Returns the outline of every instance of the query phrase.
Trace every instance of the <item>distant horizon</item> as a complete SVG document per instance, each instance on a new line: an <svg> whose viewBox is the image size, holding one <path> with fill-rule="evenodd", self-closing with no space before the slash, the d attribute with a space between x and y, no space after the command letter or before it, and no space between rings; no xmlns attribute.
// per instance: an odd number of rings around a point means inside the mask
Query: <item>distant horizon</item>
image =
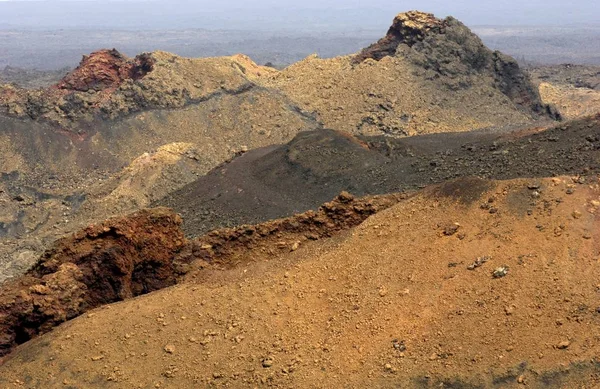
<svg viewBox="0 0 600 389"><path fill-rule="evenodd" d="M502 2L492 1L458 0L450 4L446 1L436 0L407 1L377 0L366 1L318 0L304 0L302 4L271 0L244 1L238 0L205 1L177 0L171 1L159 0L0 0L0 28L29 29L92 28L99 29L146 29L151 30L174 29L242 30L265 31L281 30L342 32L359 29L376 30L388 29L395 14L416 9L432 13L441 18L451 15L469 26L532 27L545 27L600 26L600 8L593 1L576 0L569 3L557 0L507 0Z"/></svg>

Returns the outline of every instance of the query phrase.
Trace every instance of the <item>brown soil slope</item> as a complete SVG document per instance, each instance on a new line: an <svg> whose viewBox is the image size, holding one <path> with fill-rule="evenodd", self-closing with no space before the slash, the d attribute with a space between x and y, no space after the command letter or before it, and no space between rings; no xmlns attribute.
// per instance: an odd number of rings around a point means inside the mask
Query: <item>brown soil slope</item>
<svg viewBox="0 0 600 389"><path fill-rule="evenodd" d="M432 188L368 219L344 238L328 242L308 244L291 253L279 256L254 251L244 264L225 271L204 272L200 282L181 285L95 311L22 346L0 368L0 385L9 388L27 387L170 388L207 386L342 387L452 387L456 388L519 387L521 382L532 388L592 388L598 386L600 319L598 308L600 192L596 176L583 185L566 178L496 182L463 180Z"/></svg>
<svg viewBox="0 0 600 389"><path fill-rule="evenodd" d="M16 346L96 307L160 289L181 281L186 273L209 266L231 266L242 261L253 251L274 253L294 250L306 242L331 237L359 224L368 217L395 204L406 196L394 194L357 199L344 191L332 201L324 204L318 210L253 226L247 225L231 229L217 230L191 241L186 241L180 228L181 218L165 208L145 210L123 217L109 219L98 225L91 225L76 234L59 240L36 261L35 265L23 276L3 284L0 292L0 358L6 355Z"/></svg>
<svg viewBox="0 0 600 389"><path fill-rule="evenodd" d="M183 215L185 233L195 236L218 227L260 222L315 208L344 189L358 196L415 190L433 183L440 183L457 177L476 176L495 179L507 179L521 177L544 177L566 174L600 173L600 116L566 123L545 130L536 128L516 132L486 131L438 134L395 139L387 137L352 137L346 134L330 130L301 133L286 145L253 150L227 164L221 166L161 200L155 204L172 208Z"/></svg>
<svg viewBox="0 0 600 389"><path fill-rule="evenodd" d="M541 117L549 118L555 115L549 107L543 105L536 89L512 58L486 48L478 37L453 17L441 20L430 14L414 11L397 15L387 35L378 42L353 56L324 59L311 57L292 65L281 72L264 76L264 84L280 89L296 100L303 109L316 112L327 127L365 134L412 135L426 133L469 130L493 126L530 122Z"/></svg>

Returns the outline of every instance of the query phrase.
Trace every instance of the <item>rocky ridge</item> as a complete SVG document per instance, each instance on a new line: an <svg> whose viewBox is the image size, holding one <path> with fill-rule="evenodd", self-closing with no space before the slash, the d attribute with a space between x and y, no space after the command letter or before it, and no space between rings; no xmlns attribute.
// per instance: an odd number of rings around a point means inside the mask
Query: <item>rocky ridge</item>
<svg viewBox="0 0 600 389"><path fill-rule="evenodd" d="M166 208L146 209L128 216L110 219L96 225L91 225L72 235L59 240L43 254L26 274L2 285L0 296L0 359L16 346L50 330L60 324L99 306L127 299L167 287L184 280L183 276L190 272L189 278L198 277L203 269L210 267L230 267L239 265L241 260L248 261L247 256L251 252L276 254L295 250L305 243L334 236L359 224L370 216L395 204L405 197L401 195L378 196L359 199L344 191L332 201L324 204L318 210L256 225L248 225L230 229L215 230L208 234L189 241L185 239L181 227L181 218Z"/></svg>

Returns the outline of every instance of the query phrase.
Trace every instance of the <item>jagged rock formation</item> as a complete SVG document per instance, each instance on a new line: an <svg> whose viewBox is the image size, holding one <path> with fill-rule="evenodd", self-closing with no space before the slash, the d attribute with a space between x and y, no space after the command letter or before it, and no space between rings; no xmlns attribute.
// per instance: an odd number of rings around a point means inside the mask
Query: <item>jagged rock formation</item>
<svg viewBox="0 0 600 389"><path fill-rule="evenodd" d="M92 225L71 237L59 240L42 256L38 262L25 276L2 285L0 292L0 357L4 356L15 346L51 329L61 323L101 305L122 300L169 286L175 283L176 277L174 258L186 243L180 227L181 218L167 209L143 210L131 216L109 220L98 225Z"/></svg>
<svg viewBox="0 0 600 389"><path fill-rule="evenodd" d="M137 81L153 70L155 61L149 54L143 54L138 56L134 59L130 60L113 48L112 50L101 50L93 53L88 56L84 56L79 66L59 82L56 87L62 90L87 92L91 90L98 92L108 89L116 89L127 80Z"/></svg>
<svg viewBox="0 0 600 389"><path fill-rule="evenodd" d="M416 11L411 11L406 13L401 13L394 18L393 22L386 35L376 43L366 48L355 56L353 63L359 63L369 58L379 60L386 56L395 56L398 48L401 44L411 47L418 43L423 42L426 37L430 34L442 34L448 24L448 20L438 20L433 14Z"/></svg>
<svg viewBox="0 0 600 389"><path fill-rule="evenodd" d="M324 60L311 58L291 66L280 73L272 76L267 84L279 87L298 100L305 109L317 111L326 126L364 134L411 135L422 133L456 131L534 121L540 119L559 119L560 115L553 107L543 104L536 89L514 59L501 53L491 51L462 23L451 17L441 20L428 13L413 11L397 15L385 37L354 56Z"/></svg>

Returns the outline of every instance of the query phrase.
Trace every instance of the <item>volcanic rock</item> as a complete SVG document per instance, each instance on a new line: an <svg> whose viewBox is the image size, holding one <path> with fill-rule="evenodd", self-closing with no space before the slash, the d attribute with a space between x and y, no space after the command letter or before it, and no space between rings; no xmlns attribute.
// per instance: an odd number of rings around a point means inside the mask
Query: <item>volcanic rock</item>
<svg viewBox="0 0 600 389"><path fill-rule="evenodd" d="M157 290L175 283L176 275L173 260L186 242L180 229L181 218L166 209L142 210L131 216L112 219L97 225L92 225L72 236L60 240L40 258L37 264L21 278L5 283L0 292L0 356L6 355L13 347L49 330L59 324L98 306Z"/></svg>
<svg viewBox="0 0 600 389"><path fill-rule="evenodd" d="M367 135L401 136L440 132L461 131L511 124L560 119L560 115L553 107L542 103L538 91L514 59L499 52L494 52L485 47L481 40L463 24L454 18L438 19L431 14L415 11L397 15L385 37L355 55L322 60L312 56L277 73L267 74L263 84L282 89L307 111L316 111L326 127Z"/></svg>
<svg viewBox="0 0 600 389"><path fill-rule="evenodd" d="M130 60L113 48L112 50L102 50L91 53L89 56L84 56L79 66L72 72L66 76L57 84L56 88L72 91L79 91L86 92L91 90L100 91L107 89L115 89L127 80L139 80L147 74L152 71L155 61L149 54L141 54L134 59Z"/></svg>

